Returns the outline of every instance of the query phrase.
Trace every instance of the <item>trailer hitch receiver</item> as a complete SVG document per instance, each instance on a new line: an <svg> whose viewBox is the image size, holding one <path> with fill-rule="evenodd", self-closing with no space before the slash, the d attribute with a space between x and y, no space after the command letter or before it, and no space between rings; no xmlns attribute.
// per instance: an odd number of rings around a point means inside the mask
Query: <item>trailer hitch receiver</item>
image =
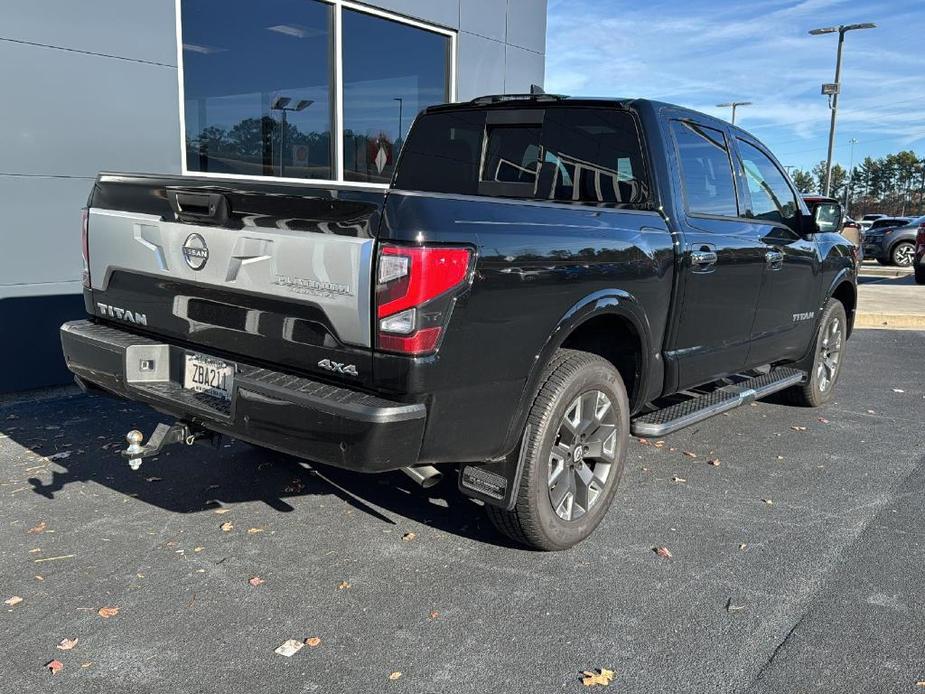
<svg viewBox="0 0 925 694"><path fill-rule="evenodd" d="M142 463L143 459L158 455L166 446L177 444L192 445L198 441L206 440L214 444L218 442L219 436L215 433L186 422L178 421L171 425L164 423L159 423L147 443L143 444L144 437L141 431L133 430L126 434L127 448L120 453L127 460L131 470L138 470Z"/></svg>

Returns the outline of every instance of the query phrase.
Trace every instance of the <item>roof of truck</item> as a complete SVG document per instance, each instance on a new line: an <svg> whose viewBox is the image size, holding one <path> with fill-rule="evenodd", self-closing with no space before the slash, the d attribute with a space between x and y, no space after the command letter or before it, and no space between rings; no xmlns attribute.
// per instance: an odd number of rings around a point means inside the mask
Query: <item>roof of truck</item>
<svg viewBox="0 0 925 694"><path fill-rule="evenodd" d="M675 104L643 98L617 97L579 97L551 94L499 94L478 97L467 102L446 103L429 107L423 113L436 113L470 108L485 109L546 108L552 106L569 106L612 107L626 109L644 107L648 107L655 111L666 108L726 125L730 125L714 116ZM737 126L731 126L737 130L749 134Z"/></svg>

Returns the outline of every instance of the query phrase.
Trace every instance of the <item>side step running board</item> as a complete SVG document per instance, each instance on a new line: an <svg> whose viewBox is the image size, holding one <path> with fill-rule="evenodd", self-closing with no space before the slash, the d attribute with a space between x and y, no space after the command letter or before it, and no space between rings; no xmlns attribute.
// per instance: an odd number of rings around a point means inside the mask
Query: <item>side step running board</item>
<svg viewBox="0 0 925 694"><path fill-rule="evenodd" d="M778 367L765 374L742 381L734 385L725 386L711 392L641 416L632 422L632 433L637 436L654 437L663 436L727 411L800 383L805 378L805 373L795 369Z"/></svg>

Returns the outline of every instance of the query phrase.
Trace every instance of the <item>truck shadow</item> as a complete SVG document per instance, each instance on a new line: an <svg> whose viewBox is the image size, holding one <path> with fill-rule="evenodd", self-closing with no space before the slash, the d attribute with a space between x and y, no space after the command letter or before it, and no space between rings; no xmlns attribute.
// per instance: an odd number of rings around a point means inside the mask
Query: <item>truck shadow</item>
<svg viewBox="0 0 925 694"><path fill-rule="evenodd" d="M202 445L169 447L161 456L146 461L138 471L132 471L118 453L124 445L123 432L135 427L148 434L164 418L146 407L100 397L80 395L57 400L0 409L0 434L23 447L17 467L33 472L26 480L34 493L51 500L70 485L93 482L173 513L209 512L221 506L260 501L282 514L295 510L290 501L303 496L334 496L379 524L396 526L395 516L417 521L438 529L475 540L508 547L514 546L496 531L479 506L459 492L455 483L455 470L445 467L443 483L423 490L400 472L368 475L313 464L236 441L224 440L218 450Z"/></svg>

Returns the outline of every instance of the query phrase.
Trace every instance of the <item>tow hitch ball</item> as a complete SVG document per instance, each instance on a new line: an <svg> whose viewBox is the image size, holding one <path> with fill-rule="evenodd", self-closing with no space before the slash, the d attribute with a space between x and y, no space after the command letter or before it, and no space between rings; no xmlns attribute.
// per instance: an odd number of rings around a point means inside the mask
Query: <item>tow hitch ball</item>
<svg viewBox="0 0 925 694"><path fill-rule="evenodd" d="M160 422L146 444L142 445L144 438L142 432L135 430L130 431L126 436L128 447L120 453L127 460L131 470L138 470L142 463L143 459L158 455L165 446L176 444L184 444L189 446L201 440L205 440L217 444L219 438L217 434L185 422L178 421L171 425Z"/></svg>

